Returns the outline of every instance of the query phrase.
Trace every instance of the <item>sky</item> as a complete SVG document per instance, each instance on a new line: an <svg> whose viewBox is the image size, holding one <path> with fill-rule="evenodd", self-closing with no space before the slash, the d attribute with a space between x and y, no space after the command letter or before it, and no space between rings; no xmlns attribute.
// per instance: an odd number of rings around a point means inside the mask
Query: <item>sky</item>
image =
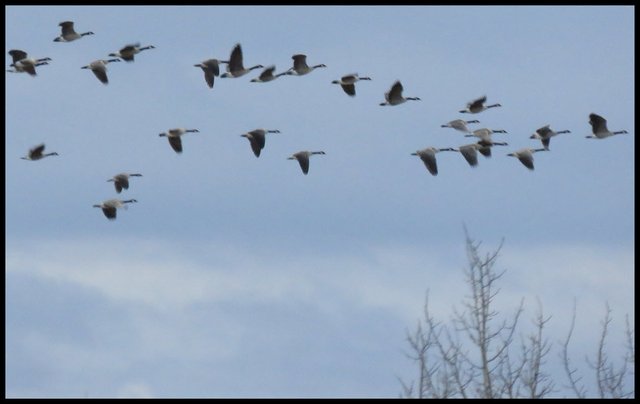
<svg viewBox="0 0 640 404"><path fill-rule="evenodd" d="M583 357L595 354L607 303L614 318L607 347L616 361L623 353L625 315L634 328L634 87L634 11L633 7L381 6L374 7L248 6L237 7L5 6L6 70L12 62L8 50L21 48L31 57L53 59L33 76L5 72L5 263L5 388L7 397L398 397L402 390L398 380L415 380L416 368L407 357L406 335L422 316L427 290L433 315L446 323L466 295L465 227L484 253L493 251L504 241L496 269L505 270L495 307L508 317L524 297L522 336L530 329L538 299L551 318L546 334L554 346L548 362L559 396L567 395L557 342L566 336L575 300L577 315L572 353L587 382L595 380ZM426 147L457 147L474 141L442 124L457 118L480 120L470 127L507 130L493 139L506 142L472 169L458 153L437 153L439 173L433 177L413 152ZM210 90L197 63L210 58L226 60L235 44L242 44L245 67L276 65L276 74L292 67L292 54L306 53L309 65L326 64L303 77L284 76L267 83L250 83L262 68L238 78L218 78ZM156 46L135 56L135 62L108 64L108 86L82 67L133 42ZM534 172L506 154L524 147L542 147L528 136L547 123L554 129L572 131L552 138L549 152L536 153ZM111 222L93 205L115 197L138 200ZM610 130L626 130L629 134L590 140L589 113L605 116ZM257 159L242 134L256 128L276 129ZM422 99L395 106L378 106L395 80L402 81L405 96ZM199 129L182 137L184 152L177 155L159 133L179 127ZM356 84L357 96L349 97L332 81L350 72L373 78ZM53 42L65 20L74 20L76 32L95 32L71 43ZM323 150L326 155L312 156L308 176L288 157L299 150ZM471 115L457 112L482 95L502 106ZM36 162L19 159L40 142L59 154ZM107 180L119 172L140 173L120 195Z"/></svg>

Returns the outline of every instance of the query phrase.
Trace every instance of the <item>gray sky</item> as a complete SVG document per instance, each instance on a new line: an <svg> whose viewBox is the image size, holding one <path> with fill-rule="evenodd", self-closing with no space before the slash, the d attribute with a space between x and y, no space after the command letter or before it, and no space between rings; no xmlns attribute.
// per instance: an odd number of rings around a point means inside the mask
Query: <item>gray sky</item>
<svg viewBox="0 0 640 404"><path fill-rule="evenodd" d="M621 345L625 313L634 321L634 20L632 7L14 7L6 7L6 69L11 62L9 49L22 49L35 58L51 57L50 65L38 66L38 75L6 73L6 396L299 397L396 397L401 390L397 378L414 378L413 366L406 358L405 330L419 319L427 288L435 314L444 321L465 295L462 271L466 263L463 223L488 253L506 239L498 265L506 270L498 305L506 315L525 297L524 333L540 299L551 319L548 336L555 342L566 334L574 298L578 305L576 361L594 352L606 301L613 311L612 351ZM437 154L439 175L431 176L413 152L426 147L457 147L473 140L440 125L457 118L480 120L473 128L505 129L493 139L509 142L472 170L458 153ZM250 83L261 68L237 79L218 78L210 90L196 64L208 58L226 59L236 43L242 44L245 66L276 64L276 73L290 68L292 54L305 53L309 65L327 64L303 77L284 76L270 83ZM137 54L135 62L108 64L109 85L102 85L84 66L134 42L157 47ZM536 153L533 173L506 153L525 147L541 147L529 135L543 125L572 132L552 138L550 152ZM590 112L605 116L610 130L626 130L630 133L602 140L587 139ZM110 222L92 205L114 197L139 201ZM279 129L280 134L268 134L263 154L256 159L242 133L258 128ZM158 134L176 126L201 130L183 137L184 152L178 156ZM378 106L395 80L403 82L405 95L422 99L391 107ZM53 42L64 20L74 20L76 31L96 33L70 43ZM469 101L483 95L502 106L473 115L457 113ZM355 72L373 79L357 83L353 99L330 81ZM326 155L313 157L306 177L288 156L300 150L324 150ZM119 196L108 179L120 171L143 173ZM41 141L60 155L33 162L19 159ZM560 365L555 350L549 368Z"/></svg>

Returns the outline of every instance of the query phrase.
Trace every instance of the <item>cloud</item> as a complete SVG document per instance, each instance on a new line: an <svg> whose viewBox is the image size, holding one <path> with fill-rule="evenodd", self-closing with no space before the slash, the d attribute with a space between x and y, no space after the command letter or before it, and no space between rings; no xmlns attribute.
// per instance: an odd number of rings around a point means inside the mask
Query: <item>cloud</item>
<svg viewBox="0 0 640 404"><path fill-rule="evenodd" d="M147 384L142 382L130 382L122 386L118 391L117 396L123 398L152 398L153 396L151 387Z"/></svg>
<svg viewBox="0 0 640 404"><path fill-rule="evenodd" d="M46 328L29 314L30 310L43 311L37 305L28 307L19 323L11 310L8 347L18 347L8 358L8 380L31 380L15 373L40 369L57 377L44 384L35 380L20 389L34 396L53 395L127 396L178 396L193 392L218 395L309 396L339 392L396 395L394 373L412 365L403 357L405 329L412 329L421 316L427 288L430 292L430 308L435 318L446 322L467 293L462 270L466 265L463 246L371 245L358 251L314 252L288 249L260 248L214 241L195 241L177 246L168 240L104 239L9 241L6 254L8 305L15 307L14 296L27 296L35 290L28 283L15 281L25 277L41 281L43 297L54 308L45 314L61 316ZM539 296L547 314L553 314L548 336L554 343L567 333L574 295L578 300L578 316L573 353L578 360L594 350L605 301L609 301L614 313L611 347L619 346L624 312L633 315L633 249L571 245L514 247L505 244L496 269L507 269L496 304L501 313L509 315L523 296L527 310L521 324L526 328L536 308L535 297ZM237 382L239 376L257 379L268 369L277 370L252 387ZM300 384L309 371L335 385ZM350 373L337 378L322 373L351 362ZM371 373L367 383L361 379L372 361L384 362L384 367ZM54 331L56 327L84 330L74 333ZM15 388L8 384L9 395L17 396ZM75 315L69 308L85 305Z"/></svg>
<svg viewBox="0 0 640 404"><path fill-rule="evenodd" d="M430 288L433 298L443 302L442 310L464 297L463 270L467 264L460 247L432 249L415 246L374 245L356 253L341 251L332 254L295 251L252 248L238 244L228 245L213 241L192 242L188 247L178 247L169 240L141 240L132 238L126 240L112 239L38 241L37 245L15 244L7 249L7 270L26 273L53 280L72 283L91 290L115 301L140 303L160 310L179 309L199 303L243 300L254 303L289 300L320 304L331 310L332 301L389 310L400 316L422 306L425 291ZM615 308L626 307L633 299L633 249L571 244L556 246L503 247L496 269L507 269L502 286L503 301L509 296L539 296L547 308L574 298L602 307L606 300Z"/></svg>

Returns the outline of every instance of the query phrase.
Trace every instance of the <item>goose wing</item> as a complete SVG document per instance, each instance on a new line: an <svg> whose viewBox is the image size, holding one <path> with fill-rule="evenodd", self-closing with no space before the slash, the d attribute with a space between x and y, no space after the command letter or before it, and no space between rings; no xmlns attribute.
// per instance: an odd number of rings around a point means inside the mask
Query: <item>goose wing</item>
<svg viewBox="0 0 640 404"><path fill-rule="evenodd" d="M40 157L43 153L45 148L45 144L40 144L31 149L30 148L29 155L32 158L36 157Z"/></svg>
<svg viewBox="0 0 640 404"><path fill-rule="evenodd" d="M602 132L606 132L608 131L607 127L607 123L606 119L592 112L589 116L590 119L589 122L591 124L592 128L594 134Z"/></svg>
<svg viewBox="0 0 640 404"><path fill-rule="evenodd" d="M308 68L308 66L306 62L306 55L302 54L297 54L292 56L294 63L293 69L297 71L302 69L303 70L307 68Z"/></svg>
<svg viewBox="0 0 640 404"><path fill-rule="evenodd" d="M168 140L171 146L175 152L179 153L183 152L182 147L181 137L177 136L170 136L169 135Z"/></svg>
<svg viewBox="0 0 640 404"><path fill-rule="evenodd" d="M298 161L303 173L307 176L309 169L309 156L306 154L298 154L297 153L296 158Z"/></svg>
<svg viewBox="0 0 640 404"><path fill-rule="evenodd" d="M437 175L438 173L437 165L436 160L435 153L426 151L428 152L420 152L419 155L425 166L432 175Z"/></svg>
<svg viewBox="0 0 640 404"><path fill-rule="evenodd" d="M241 46L239 43L233 49L230 56L229 62L227 65L227 71L230 72L240 71L244 69L243 64L243 56Z"/></svg>
<svg viewBox="0 0 640 404"><path fill-rule="evenodd" d="M112 206L104 206L103 205L102 210L104 214L109 220L113 220L116 219L116 214L117 210L116 207Z"/></svg>
<svg viewBox="0 0 640 404"><path fill-rule="evenodd" d="M534 170L533 160L533 156L530 154L525 154L523 155L519 155L518 158L524 166L525 165L528 169L533 170Z"/></svg>
<svg viewBox="0 0 640 404"><path fill-rule="evenodd" d="M64 21L59 24L60 27L61 25L61 32L63 37L69 35L75 34L74 27L74 22L72 21Z"/></svg>
<svg viewBox="0 0 640 404"><path fill-rule="evenodd" d="M476 108L481 108L482 106L486 101L487 97L485 96L482 97L477 99L469 103L468 106L469 110L478 109Z"/></svg>
<svg viewBox="0 0 640 404"><path fill-rule="evenodd" d="M101 68L93 68L92 71L94 74L98 79L100 81L104 84L108 84L108 78L106 73L106 69L103 67Z"/></svg>
<svg viewBox="0 0 640 404"><path fill-rule="evenodd" d="M388 93L388 100L390 101L398 99L402 97L403 87L400 81L396 81L392 86L389 92Z"/></svg>
<svg viewBox="0 0 640 404"><path fill-rule="evenodd" d="M350 96L354 96L356 95L355 86L354 84L341 84L341 88L345 91L344 92Z"/></svg>
<svg viewBox="0 0 640 404"><path fill-rule="evenodd" d="M23 59L27 58L27 53L21 50L10 50L8 53L12 56L14 64L19 61Z"/></svg>
<svg viewBox="0 0 640 404"><path fill-rule="evenodd" d="M269 66L263 70L259 76L259 79L263 81L266 81L272 78L273 78L273 74L275 70L275 66Z"/></svg>
<svg viewBox="0 0 640 404"><path fill-rule="evenodd" d="M471 146L463 146L459 148L460 153L461 153L470 166L478 166L477 152L475 147Z"/></svg>

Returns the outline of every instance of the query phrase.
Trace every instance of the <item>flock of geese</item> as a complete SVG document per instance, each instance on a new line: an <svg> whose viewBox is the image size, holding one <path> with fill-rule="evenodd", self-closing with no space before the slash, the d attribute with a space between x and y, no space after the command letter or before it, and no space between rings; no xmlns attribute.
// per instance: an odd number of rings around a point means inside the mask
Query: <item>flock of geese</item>
<svg viewBox="0 0 640 404"><path fill-rule="evenodd" d="M286 71L275 74L275 65L244 67L241 44L236 44L232 50L228 60L208 59L194 65L202 69L205 81L209 88L214 88L215 77L226 78L236 78L244 76L253 70L263 68L258 77L252 79L251 82L269 82L286 75L303 76L319 68L326 68L325 64L308 65L304 54L292 55L293 66ZM436 176L438 172L436 154L443 151L459 152L472 168L478 165L478 153L491 158L491 147L496 146L506 146L507 142L497 142L492 139L493 133L508 133L503 130L485 128L470 130L467 124L478 124L478 120L456 119L440 126L465 133L465 137L473 137L479 139L474 143L467 144L456 148L451 147L443 148L429 147L410 153L421 159L430 174ZM137 43L127 45L116 52L107 55L113 58L96 60L80 68L91 70L98 80L105 85L109 83L107 73L107 64L121 61L134 62L134 56L145 50L154 49L153 44L142 47ZM567 130L554 131L548 124L536 130L529 138L541 141L543 148L523 148L507 154L518 159L528 170L534 170L534 153L550 150L550 141L553 136L571 132ZM46 65L50 62L50 58L29 58L25 51L13 49L8 52L13 59L8 72L23 73L36 76L36 67ZM606 119L592 112L588 118L593 133L586 138L601 139L620 134L626 134L627 130L609 131ZM385 99L379 106L395 106L410 101L420 101L419 97L403 97L403 86L398 79L384 95ZM256 129L240 135L249 140L251 149L256 157L260 156L261 151L265 146L266 135L270 133L279 133L280 130ZM116 219L117 210L138 201L134 199L110 199L92 206L100 208L109 220ZM159 134L160 137L166 137L172 149L177 153L183 153L181 137L190 132L199 132L198 129L175 128ZM90 31L78 34L74 29L74 21L65 21L60 23L61 33L53 42L70 42L95 33ZM330 83L340 85L343 91L353 98L356 94L355 84L361 80L372 80L368 77L361 77L357 74L348 74ZM502 107L499 103L486 105L487 97L483 96L468 103L459 113L477 114L491 108ZM324 155L325 151L310 151L304 150L292 154L288 159L297 160L303 173L307 175L309 171L309 160L312 155ZM134 177L142 177L140 173L120 173L107 181L113 182L117 194L129 188L129 178ZM44 153L45 144L39 144L29 150L28 154L21 159L36 161L49 156L58 156L56 152ZM220 64L226 65L226 71L220 75Z"/></svg>

